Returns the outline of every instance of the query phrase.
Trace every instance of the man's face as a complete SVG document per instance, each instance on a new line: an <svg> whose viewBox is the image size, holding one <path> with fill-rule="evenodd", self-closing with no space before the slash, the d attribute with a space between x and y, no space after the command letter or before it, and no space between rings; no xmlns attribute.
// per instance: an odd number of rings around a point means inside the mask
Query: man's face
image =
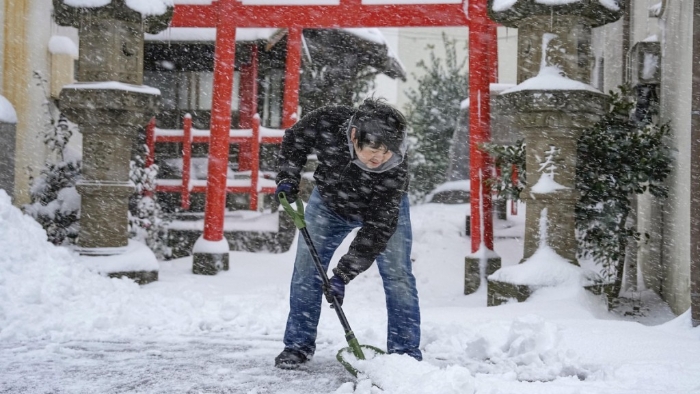
<svg viewBox="0 0 700 394"><path fill-rule="evenodd" d="M393 153L384 146L377 148L373 148L366 146L360 150L358 146L357 139L355 135L356 129L353 127L351 131L351 139L358 159L370 169L375 169L388 161L392 157Z"/></svg>

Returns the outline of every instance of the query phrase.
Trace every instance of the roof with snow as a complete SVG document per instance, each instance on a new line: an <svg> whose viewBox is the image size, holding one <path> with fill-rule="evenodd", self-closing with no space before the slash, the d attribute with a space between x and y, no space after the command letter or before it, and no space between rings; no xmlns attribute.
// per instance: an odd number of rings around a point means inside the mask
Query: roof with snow
<svg viewBox="0 0 700 394"><path fill-rule="evenodd" d="M343 54L350 53L357 54L365 62L380 72L392 78L406 80L406 69L396 54L390 48L380 30L376 28L343 28L341 29L304 29L304 53L310 61L326 64L337 63ZM162 42L170 44L175 43L213 43L216 38L216 28L196 28L179 27L167 29L157 34L145 34L146 42L155 43ZM266 28L236 28L236 42L259 42L266 43L270 48L286 36L286 29Z"/></svg>
<svg viewBox="0 0 700 394"><path fill-rule="evenodd" d="M622 10L620 6L620 0L488 0L488 12L491 19L505 26L517 28L520 22L529 23L527 17L536 16L577 15L585 18L591 23L591 27L596 27L617 21L622 15Z"/></svg>

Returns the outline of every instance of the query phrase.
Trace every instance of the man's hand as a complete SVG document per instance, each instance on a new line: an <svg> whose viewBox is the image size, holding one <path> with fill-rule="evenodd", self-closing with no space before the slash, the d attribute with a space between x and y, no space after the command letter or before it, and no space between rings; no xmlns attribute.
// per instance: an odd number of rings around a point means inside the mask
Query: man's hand
<svg viewBox="0 0 700 394"><path fill-rule="evenodd" d="M287 200L290 204L295 202L298 196L299 191L297 185L289 182L281 182L277 187L275 193L275 198L279 203L279 194L283 192Z"/></svg>
<svg viewBox="0 0 700 394"><path fill-rule="evenodd" d="M337 301L342 306L344 297L345 289L345 284L343 280L339 277L334 275L334 276L330 278L330 285L329 292L326 292L326 297L328 302L332 304L334 296Z"/></svg>

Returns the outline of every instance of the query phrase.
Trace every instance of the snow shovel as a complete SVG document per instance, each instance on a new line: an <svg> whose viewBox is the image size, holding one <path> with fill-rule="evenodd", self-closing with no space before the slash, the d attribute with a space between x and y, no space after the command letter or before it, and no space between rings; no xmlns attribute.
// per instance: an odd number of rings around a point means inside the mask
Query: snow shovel
<svg viewBox="0 0 700 394"><path fill-rule="evenodd" d="M367 345L360 345L353 332L338 300L331 293L330 286L330 282L321 262L312 240L308 232L304 218L304 208L303 203L300 198L296 201L297 211L292 207L288 201L284 192L278 193L278 198L285 211L290 215L303 237L308 247L314 261L317 270L323 282L323 291L327 299L332 299L331 307L335 310L345 333L345 337L349 347L341 349L336 356L337 359L352 375L357 376L359 371L343 358L343 353L350 353L360 360L366 360L365 355L362 349L369 350L375 354L384 354L385 352L373 346Z"/></svg>

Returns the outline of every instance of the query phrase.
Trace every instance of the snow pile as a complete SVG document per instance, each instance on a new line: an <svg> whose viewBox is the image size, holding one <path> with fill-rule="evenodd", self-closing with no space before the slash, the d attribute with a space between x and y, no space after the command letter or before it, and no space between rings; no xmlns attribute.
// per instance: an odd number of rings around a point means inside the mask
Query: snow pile
<svg viewBox="0 0 700 394"><path fill-rule="evenodd" d="M16 124L17 122L17 115L15 110L11 103L4 96L0 95L0 122Z"/></svg>
<svg viewBox="0 0 700 394"><path fill-rule="evenodd" d="M12 205L6 191L0 190L0 251L0 314L0 340L12 339L49 338L55 340L78 337L99 337L108 334L112 337L168 332L173 333L198 333L227 327L235 333L269 332L271 327L280 326L280 311L284 305L268 305L264 313L259 313L260 302L245 302L245 297L234 300L224 297L209 300L201 292L193 290L191 285L180 287L176 286L156 291L160 282L143 288L130 280L104 277L81 263L78 256L65 247L57 247L47 241L46 234L39 224Z"/></svg>
<svg viewBox="0 0 700 394"><path fill-rule="evenodd" d="M588 84L571 79L563 76L560 69L554 66L547 66L542 68L538 75L526 80L512 88L506 90L502 92L504 94L527 90L583 90L601 93L599 90Z"/></svg>
<svg viewBox="0 0 700 394"><path fill-rule="evenodd" d="M178 27L170 27L156 34L145 34L143 38L147 41L184 42L208 41L213 42L216 40L216 28L200 28ZM237 28L235 38L236 42L242 42L268 40L279 30L275 28Z"/></svg>
<svg viewBox="0 0 700 394"><path fill-rule="evenodd" d="M52 54L65 54L69 55L74 59L78 59L79 51L77 46L69 37L63 36L57 36L55 35L50 38L48 45L49 52Z"/></svg>
<svg viewBox="0 0 700 394"><path fill-rule="evenodd" d="M83 7L88 8L92 8L101 7L110 4L112 0L63 0L63 3L66 5L78 8Z"/></svg>
<svg viewBox="0 0 700 394"><path fill-rule="evenodd" d="M140 13L144 16L157 15L162 15L166 13L169 7L173 7L173 0L126 0L126 5L130 8Z"/></svg>
<svg viewBox="0 0 700 394"><path fill-rule="evenodd" d="M126 6L140 13L144 16L157 15L162 15L166 13L169 7L173 7L173 0L125 0ZM112 0L63 0L64 4L72 7L81 8L94 8L106 6L112 2Z"/></svg>
<svg viewBox="0 0 700 394"><path fill-rule="evenodd" d="M548 245L548 226L547 207L541 211L539 223L539 248L527 260L519 264L502 268L490 275L488 279L519 285L527 285L537 287L545 287L564 286L571 287L584 286L591 283L595 273L585 270L559 255L555 250Z"/></svg>
<svg viewBox="0 0 700 394"><path fill-rule="evenodd" d="M484 374L500 379L533 382L548 382L560 378L574 377L582 380L596 375L599 368L582 362L576 352L567 348L563 341L562 329L556 325L536 314L527 314L510 321L497 320L471 327L442 326L434 330L427 330L426 343L424 353L432 358L431 363L440 363L439 359L465 366L475 377Z"/></svg>
<svg viewBox="0 0 700 394"><path fill-rule="evenodd" d="M511 8L517 1L518 0L494 0L492 7L493 12L502 12L507 10Z"/></svg>
<svg viewBox="0 0 700 394"><path fill-rule="evenodd" d="M503 268L490 275L488 279L520 285L543 286L576 285L582 284L582 269L572 264L566 259L557 254L551 247L546 245L538 248L536 252L523 263Z"/></svg>
<svg viewBox="0 0 700 394"><path fill-rule="evenodd" d="M562 376L576 376L580 379L586 378L588 374L586 370L579 367L577 357L573 351L566 351L560 348L560 335L559 330L554 324L550 323L535 315L529 315L517 319L512 323L506 342L499 347L491 350L488 355L488 360L502 368L515 371L519 381L550 381Z"/></svg>
<svg viewBox="0 0 700 394"><path fill-rule="evenodd" d="M536 184L531 187L530 191L537 194L545 194L552 193L559 190L570 189L562 185L555 181L553 173L542 173Z"/></svg>
<svg viewBox="0 0 700 394"><path fill-rule="evenodd" d="M103 82L78 82L63 86L67 89L83 89L106 90L120 90L153 95L160 95L160 91L159 89L144 85L136 85L114 81L107 81Z"/></svg>
<svg viewBox="0 0 700 394"><path fill-rule="evenodd" d="M494 0L492 7L492 10L496 12L501 12L506 11L512 7L519 0ZM565 5L582 1L583 0L535 0L535 2L541 4L549 6L558 6ZM620 8L617 0L599 0L599 3L610 10L614 11L618 11Z"/></svg>
<svg viewBox="0 0 700 394"><path fill-rule="evenodd" d="M358 376L358 384L353 392L351 385L345 384L338 389L335 393L371 394L373 385L380 386L384 393L409 394L439 393L444 394L469 394L475 392L475 386L474 379L468 369L458 365L452 365L442 368L426 362L420 362L410 357L396 354L380 355L374 357L368 356L366 360L358 360L350 354L345 353L345 357L348 362L362 372Z"/></svg>

